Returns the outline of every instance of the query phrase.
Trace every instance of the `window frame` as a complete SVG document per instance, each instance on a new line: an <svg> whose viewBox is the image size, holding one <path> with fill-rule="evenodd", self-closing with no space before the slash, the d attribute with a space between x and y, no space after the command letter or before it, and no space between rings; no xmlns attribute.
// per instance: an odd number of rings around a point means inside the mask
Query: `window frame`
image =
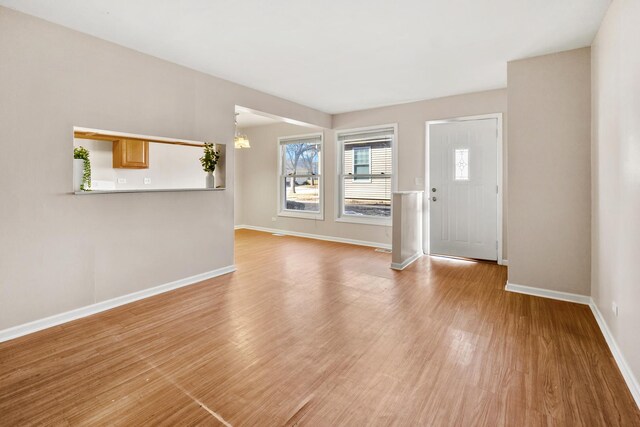
<svg viewBox="0 0 640 427"><path fill-rule="evenodd" d="M398 127L397 123L336 130L334 134L336 146L336 175L335 184L336 192L335 221L340 222L373 225L391 227L393 214L393 193L397 191L397 165ZM378 217L354 215L344 214L344 188L343 186L344 178L350 176L344 172L344 143L339 140L340 136L346 134L355 134L363 132L372 132L378 130L391 129L393 130L393 137L391 143L391 153L392 159L390 179L391 185L390 197L391 207L391 212L389 217ZM369 174L370 179L379 175Z"/></svg>
<svg viewBox="0 0 640 427"><path fill-rule="evenodd" d="M278 158L277 165L277 216L282 217L289 217L305 219L324 220L324 175L323 171L324 167L324 132L317 132L315 133L278 137L277 142L277 154ZM285 175L284 153L283 148L288 142L305 139L311 139L313 138L319 138L318 144L320 147L318 160L320 164L317 174L289 175ZM319 209L317 212L309 211L302 211L290 209L286 209L286 190L282 184L284 178L293 178L312 177L318 180L318 185Z"/></svg>
<svg viewBox="0 0 640 427"><path fill-rule="evenodd" d="M469 161L470 151L469 147L461 147L459 148L453 147L454 153L453 155L454 159L454 167L453 174L454 172L453 181L456 182L460 182L462 183L471 181L471 173ZM457 160L458 156L458 152L465 153L466 157L467 172L466 177L458 177L458 164Z"/></svg>
<svg viewBox="0 0 640 427"><path fill-rule="evenodd" d="M355 178L356 173L356 150L366 150L367 152L368 161L366 164L368 167L369 173L365 175L371 175L371 167L372 167L371 160L371 145L367 145L360 147L353 147L352 150L353 154L352 167L352 173L354 176L353 181L356 182L371 183L372 181L371 176L367 178ZM365 164L358 164L357 166L361 166Z"/></svg>

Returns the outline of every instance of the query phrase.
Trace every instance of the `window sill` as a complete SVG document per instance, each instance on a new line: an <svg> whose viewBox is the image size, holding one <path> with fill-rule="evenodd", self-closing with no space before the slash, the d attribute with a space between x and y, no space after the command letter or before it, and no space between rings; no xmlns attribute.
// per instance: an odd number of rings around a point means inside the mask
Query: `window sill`
<svg viewBox="0 0 640 427"><path fill-rule="evenodd" d="M392 218L372 218L368 217L346 216L342 216L335 219L336 222L352 223L359 224L392 227Z"/></svg>
<svg viewBox="0 0 640 427"><path fill-rule="evenodd" d="M324 220L324 217L322 213L308 213L292 211L280 211L277 216L282 217L287 217L304 219L319 220Z"/></svg>

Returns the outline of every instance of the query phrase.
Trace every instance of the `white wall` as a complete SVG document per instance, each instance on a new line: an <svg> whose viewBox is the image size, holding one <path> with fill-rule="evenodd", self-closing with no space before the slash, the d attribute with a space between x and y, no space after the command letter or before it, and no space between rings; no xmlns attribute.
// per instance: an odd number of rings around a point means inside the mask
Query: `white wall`
<svg viewBox="0 0 640 427"><path fill-rule="evenodd" d="M244 172L245 154L249 150L241 149L233 149L231 144L229 149L235 151L235 159L234 180L235 184L234 201L234 225L239 225L244 224L244 213L243 215L244 208L243 204L244 198Z"/></svg>
<svg viewBox="0 0 640 427"><path fill-rule="evenodd" d="M74 139L74 146L82 146L88 149L90 153L91 171L92 180L108 181L114 184L116 189L120 190L129 189L169 189L192 188L205 188L205 180L206 174L202 169L199 159L202 155L204 149L197 147L157 143L149 142L149 167L145 169L131 169L113 168L113 143L109 141L80 139ZM145 178L150 178L150 184L143 183ZM127 183L118 183L118 179L125 179ZM216 188L221 183L216 182Z"/></svg>
<svg viewBox="0 0 640 427"><path fill-rule="evenodd" d="M72 196L73 126L116 130L122 132L215 142L233 142L235 104L322 126L330 126L331 119L329 115L170 63L4 8L0 7L0 238L0 330L34 320L233 264L233 150L228 150L227 190L215 192L187 192Z"/></svg>
<svg viewBox="0 0 640 427"><path fill-rule="evenodd" d="M638 329L640 322L640 264L637 259L640 254L640 48L640 3L636 0L615 0L610 6L592 47L592 89L593 97L592 120L592 217L591 238L592 242L591 289L592 296L638 382L640 378L640 336ZM619 306L619 316L614 316L611 307L613 301Z"/></svg>
<svg viewBox="0 0 640 427"><path fill-rule="evenodd" d="M587 295L590 291L590 55L589 48L585 48L511 62L508 65L509 148L508 152L509 206L508 240L509 244L509 283Z"/></svg>
<svg viewBox="0 0 640 427"><path fill-rule="evenodd" d="M392 248L392 265L395 264L394 268L404 268L403 264L415 258L417 254L422 255L423 251L422 232L422 226L423 220L422 216L423 196L421 192L397 192L393 194L393 225Z"/></svg>

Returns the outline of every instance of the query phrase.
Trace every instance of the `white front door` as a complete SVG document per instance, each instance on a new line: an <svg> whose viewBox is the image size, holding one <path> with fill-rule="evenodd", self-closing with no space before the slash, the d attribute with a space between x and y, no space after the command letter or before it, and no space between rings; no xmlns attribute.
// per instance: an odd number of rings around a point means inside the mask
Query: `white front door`
<svg viewBox="0 0 640 427"><path fill-rule="evenodd" d="M496 118L465 120L428 124L429 145L428 160L429 187L425 192L425 197L429 198L427 214L429 218L429 245L431 254L437 254L489 260L497 260L498 219L497 214L497 152L498 148L497 137L498 121Z"/></svg>

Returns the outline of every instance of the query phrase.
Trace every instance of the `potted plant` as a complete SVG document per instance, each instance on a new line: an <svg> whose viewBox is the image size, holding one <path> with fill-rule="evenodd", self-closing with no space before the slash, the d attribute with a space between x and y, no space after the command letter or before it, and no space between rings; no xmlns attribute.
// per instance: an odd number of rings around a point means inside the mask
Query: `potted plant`
<svg viewBox="0 0 640 427"><path fill-rule="evenodd" d="M206 180L206 188L215 188L215 183L213 174L220 157L220 153L217 149L216 151L213 143L204 143L204 155L200 159L203 169L207 173Z"/></svg>
<svg viewBox="0 0 640 427"><path fill-rule="evenodd" d="M74 147L74 191L90 191L91 187L91 168L88 150L82 146Z"/></svg>

